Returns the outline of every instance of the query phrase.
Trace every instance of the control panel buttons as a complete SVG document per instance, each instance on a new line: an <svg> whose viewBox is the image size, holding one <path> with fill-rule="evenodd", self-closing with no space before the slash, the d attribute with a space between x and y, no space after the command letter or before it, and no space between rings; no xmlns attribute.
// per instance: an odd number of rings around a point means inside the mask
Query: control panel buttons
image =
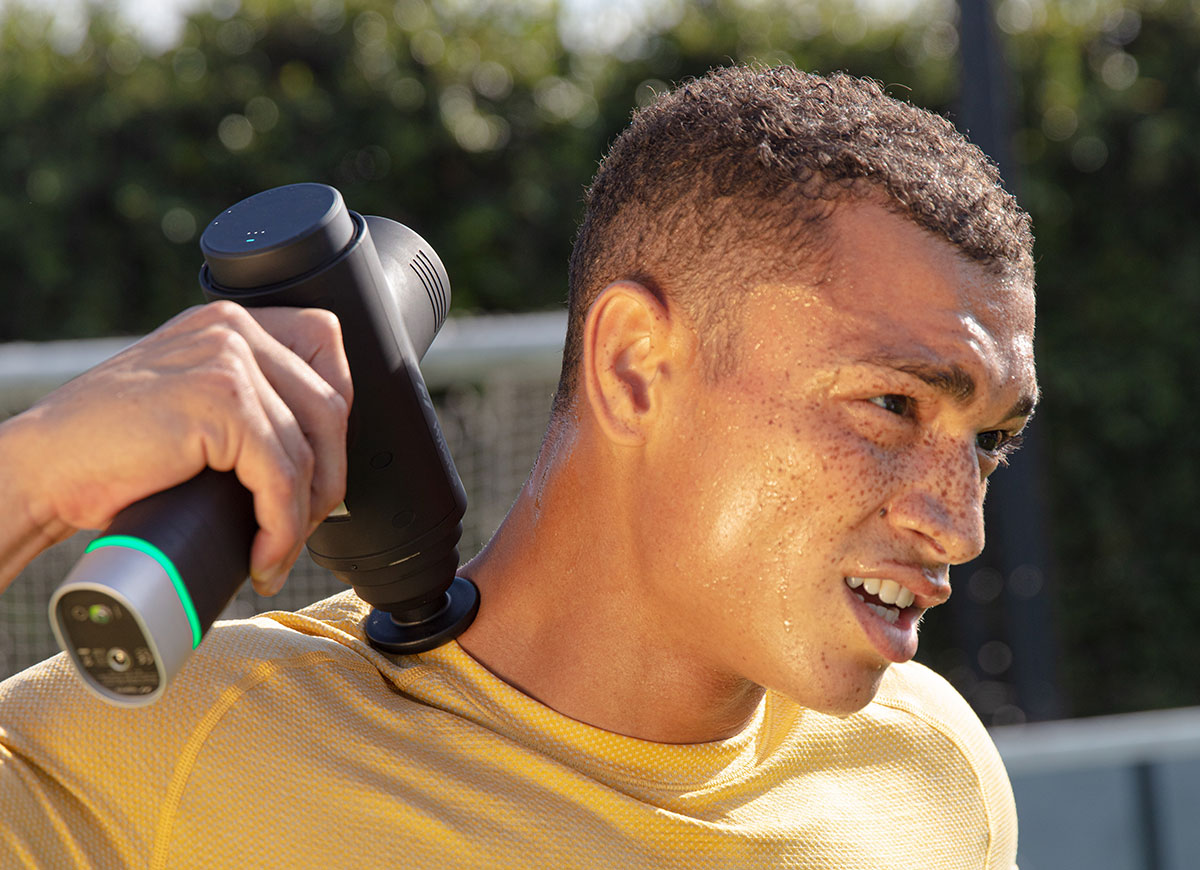
<svg viewBox="0 0 1200 870"><path fill-rule="evenodd" d="M115 671L120 672L128 670L132 664L132 660L130 656L124 649L118 647L114 647L109 649L106 656L106 660L110 668Z"/></svg>

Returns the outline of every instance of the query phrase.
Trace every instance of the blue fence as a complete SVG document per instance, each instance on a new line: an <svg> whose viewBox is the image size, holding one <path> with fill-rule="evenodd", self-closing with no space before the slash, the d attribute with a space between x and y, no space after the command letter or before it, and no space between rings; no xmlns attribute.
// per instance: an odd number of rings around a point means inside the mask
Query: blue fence
<svg viewBox="0 0 1200 870"><path fill-rule="evenodd" d="M1200 707L997 728L991 731L1012 778L1020 825L1020 870L1200 870Z"/></svg>

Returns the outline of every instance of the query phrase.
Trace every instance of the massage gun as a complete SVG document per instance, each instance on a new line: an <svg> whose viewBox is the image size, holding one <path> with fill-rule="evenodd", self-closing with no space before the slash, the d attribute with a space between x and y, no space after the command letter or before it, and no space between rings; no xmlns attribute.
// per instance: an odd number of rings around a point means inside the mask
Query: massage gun
<svg viewBox="0 0 1200 870"><path fill-rule="evenodd" d="M404 654L429 650L459 635L478 610L478 593L471 581L455 576L466 498L417 364L444 321L449 303L449 282L439 257L419 235L396 221L349 212L336 188L306 182L272 189L240 201L213 220L202 234L201 286L207 301L222 299L245 305L326 308L338 316L355 389L347 439L348 473L345 499L307 540L309 554L373 606L364 628L369 641L384 652ZM156 700L247 577L251 542L257 529L251 496L232 473L207 469L194 478L129 506L93 541L51 598L49 615L57 638L89 688L108 701L132 707Z"/></svg>

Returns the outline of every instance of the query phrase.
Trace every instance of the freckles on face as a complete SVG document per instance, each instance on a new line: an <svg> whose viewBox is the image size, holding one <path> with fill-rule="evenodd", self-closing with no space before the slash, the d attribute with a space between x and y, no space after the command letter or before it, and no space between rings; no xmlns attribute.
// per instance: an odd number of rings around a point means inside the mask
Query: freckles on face
<svg viewBox="0 0 1200 870"><path fill-rule="evenodd" d="M988 451L979 436L1012 430L1019 396L1032 386L1032 304L972 262L916 225L879 207L845 211L833 277L816 288L788 279L754 288L741 301L740 345L733 369L714 382L692 381L670 413L680 420L667 436L678 449L661 514L672 516L672 533L651 543L675 542L671 566L686 570L660 585L673 618L679 613L703 640L702 649L750 680L784 691L806 705L830 711L856 709L871 698L887 662L911 657L916 647L916 615L889 620L846 579L890 581L936 605L948 564L969 559L981 544L981 510Z"/></svg>
<svg viewBox="0 0 1200 870"><path fill-rule="evenodd" d="M679 413L671 433L670 478L646 490L662 494L648 509L646 548L660 559L649 572L668 618L664 632L719 670L786 693L807 706L831 712L851 712L870 700L886 665L871 649L846 601L845 575L852 561L872 551L880 537L880 509L896 475L894 464L872 434L851 427L822 387L825 368L797 365L790 361L791 382L775 367L747 366L724 381L702 387Z"/></svg>
<svg viewBox="0 0 1200 870"><path fill-rule="evenodd" d="M694 555L708 559L740 590L758 587L767 611L778 615L778 626L786 630L802 628L806 618L828 609L829 600L840 594L841 562L863 542L892 476L885 460L868 440L848 432L816 401L792 401L771 391L744 390L731 396L729 412L738 422L725 427L720 437L705 436L700 454L701 466L711 454L702 498L692 505L700 541Z"/></svg>

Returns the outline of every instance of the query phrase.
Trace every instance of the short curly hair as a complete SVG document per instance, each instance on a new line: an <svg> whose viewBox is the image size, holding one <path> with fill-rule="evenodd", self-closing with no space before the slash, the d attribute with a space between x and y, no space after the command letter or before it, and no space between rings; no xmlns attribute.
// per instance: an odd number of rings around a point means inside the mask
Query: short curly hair
<svg viewBox="0 0 1200 870"><path fill-rule="evenodd" d="M610 148L586 194L586 211L570 258L568 328L555 413L568 409L578 388L583 328L588 308L607 284L626 279L638 281L684 312L698 332L709 372L715 376L736 364L737 295L786 268L818 268L827 258L826 220L841 200L873 198L945 239L996 274L1033 284L1032 234L1029 217L1003 187L996 165L944 118L886 95L877 82L840 73L825 77L784 66L761 69L739 66L716 69L661 96L639 112Z"/></svg>

